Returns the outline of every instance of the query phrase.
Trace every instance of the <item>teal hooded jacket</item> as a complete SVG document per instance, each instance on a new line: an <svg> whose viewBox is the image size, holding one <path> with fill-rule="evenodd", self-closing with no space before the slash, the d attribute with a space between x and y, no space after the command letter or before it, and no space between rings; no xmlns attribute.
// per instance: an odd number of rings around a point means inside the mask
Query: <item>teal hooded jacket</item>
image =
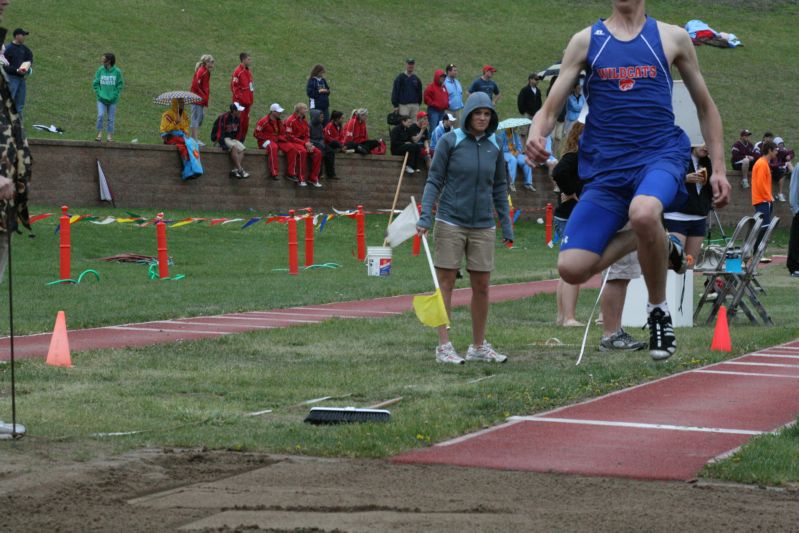
<svg viewBox="0 0 799 533"><path fill-rule="evenodd" d="M109 69L102 65L96 72L93 87L98 100L106 104L114 104L118 101L121 91L124 86L124 82L122 72L118 67L114 66Z"/></svg>
<svg viewBox="0 0 799 533"><path fill-rule="evenodd" d="M447 133L438 141L422 198L422 212L417 226L429 229L433 223L432 207L438 201L436 219L462 227L477 229L486 229L496 226L494 212L498 216L504 239L513 240L513 231L510 218L505 161L495 135L498 123L498 117L492 101L484 92L470 94L462 114L462 127ZM469 122L471 113L478 108L490 108L492 116L485 135L478 140L464 128Z"/></svg>

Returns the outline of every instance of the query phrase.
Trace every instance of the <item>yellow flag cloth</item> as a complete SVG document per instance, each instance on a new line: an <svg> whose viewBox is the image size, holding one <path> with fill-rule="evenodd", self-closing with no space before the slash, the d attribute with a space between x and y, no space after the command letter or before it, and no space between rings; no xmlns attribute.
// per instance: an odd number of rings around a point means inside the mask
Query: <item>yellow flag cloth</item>
<svg viewBox="0 0 799 533"><path fill-rule="evenodd" d="M438 289L431 295L422 295L414 296L413 301L413 306L416 314L420 321L427 326L434 327L449 325L449 320L440 289Z"/></svg>

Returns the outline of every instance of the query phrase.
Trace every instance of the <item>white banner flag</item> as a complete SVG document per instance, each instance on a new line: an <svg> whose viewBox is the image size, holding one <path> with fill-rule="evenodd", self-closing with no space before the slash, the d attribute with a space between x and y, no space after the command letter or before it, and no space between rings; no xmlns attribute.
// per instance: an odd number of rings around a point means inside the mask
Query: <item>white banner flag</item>
<svg viewBox="0 0 799 533"><path fill-rule="evenodd" d="M100 200L111 202L113 205L114 203L113 197L106 179L106 178L98 158L97 163L98 170L99 190Z"/></svg>
<svg viewBox="0 0 799 533"><path fill-rule="evenodd" d="M411 202L392 222L387 231L387 242L392 248L399 245L416 234L416 222L418 219L417 207Z"/></svg>

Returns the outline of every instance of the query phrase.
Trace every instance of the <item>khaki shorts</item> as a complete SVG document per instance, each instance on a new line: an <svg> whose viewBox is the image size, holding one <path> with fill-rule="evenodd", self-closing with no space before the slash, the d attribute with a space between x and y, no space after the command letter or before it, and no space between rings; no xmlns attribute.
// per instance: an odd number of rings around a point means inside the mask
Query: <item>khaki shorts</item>
<svg viewBox="0 0 799 533"><path fill-rule="evenodd" d="M626 255L610 266L609 269L608 280L631 280L641 277L641 271L637 253L635 251Z"/></svg>
<svg viewBox="0 0 799 533"><path fill-rule="evenodd" d="M436 267L446 269L460 269L465 256L468 271L489 272L494 269L494 257L496 234L496 228L482 229L474 229L455 226L436 220L434 231L435 246L434 263Z"/></svg>
<svg viewBox="0 0 799 533"><path fill-rule="evenodd" d="M229 138L225 138L224 141L228 149L236 149L243 152L246 149L244 144L237 140Z"/></svg>

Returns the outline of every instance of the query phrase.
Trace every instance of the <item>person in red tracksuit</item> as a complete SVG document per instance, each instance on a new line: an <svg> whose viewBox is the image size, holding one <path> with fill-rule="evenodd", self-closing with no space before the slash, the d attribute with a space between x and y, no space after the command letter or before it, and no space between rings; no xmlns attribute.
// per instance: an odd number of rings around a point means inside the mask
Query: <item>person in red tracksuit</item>
<svg viewBox="0 0 799 533"><path fill-rule="evenodd" d="M247 135L249 122L249 112L253 102L253 94L254 90L252 73L249 67L251 63L251 56L245 52L240 53L240 64L234 71L232 76L230 85L233 102L238 103L245 108L240 114L240 123L239 140L243 142Z"/></svg>
<svg viewBox="0 0 799 533"><path fill-rule="evenodd" d="M324 156L326 179L339 179L335 170L335 156L336 152L344 150L344 133L342 128L343 122L343 112L335 110L330 114L330 120L323 130L323 138L326 149Z"/></svg>
<svg viewBox="0 0 799 533"><path fill-rule="evenodd" d="M347 150L353 150L361 155L367 155L380 144L378 140L368 139L367 125L366 124L368 117L368 110L364 108L353 109L351 117L345 125L343 129L344 138L344 145Z"/></svg>
<svg viewBox="0 0 799 533"><path fill-rule="evenodd" d="M423 94L424 101L427 106L427 112L429 120L429 130L433 131L437 126L443 116L449 105L449 96L448 91L445 85L446 75L444 69L436 69L434 75L433 82L426 87Z"/></svg>
<svg viewBox="0 0 799 533"><path fill-rule="evenodd" d="M311 158L311 170L309 176L312 186L319 188L323 186L319 181L319 177L321 169L322 155L321 151L315 147L310 141L310 131L308 123L305 117L308 111L308 105L303 103L299 103L295 105L293 114L289 116L285 122L286 134L288 142L294 145L299 153L300 172L299 175L299 186L303 187L307 186L305 179L308 158Z"/></svg>
<svg viewBox="0 0 799 533"><path fill-rule="evenodd" d="M288 180L298 182L299 167L299 152L296 146L288 141L281 115L284 110L278 103L273 103L270 107L270 112L258 121L253 133L259 147L266 150L269 170L272 179L278 180L279 168L278 152L281 151L286 155Z"/></svg>

